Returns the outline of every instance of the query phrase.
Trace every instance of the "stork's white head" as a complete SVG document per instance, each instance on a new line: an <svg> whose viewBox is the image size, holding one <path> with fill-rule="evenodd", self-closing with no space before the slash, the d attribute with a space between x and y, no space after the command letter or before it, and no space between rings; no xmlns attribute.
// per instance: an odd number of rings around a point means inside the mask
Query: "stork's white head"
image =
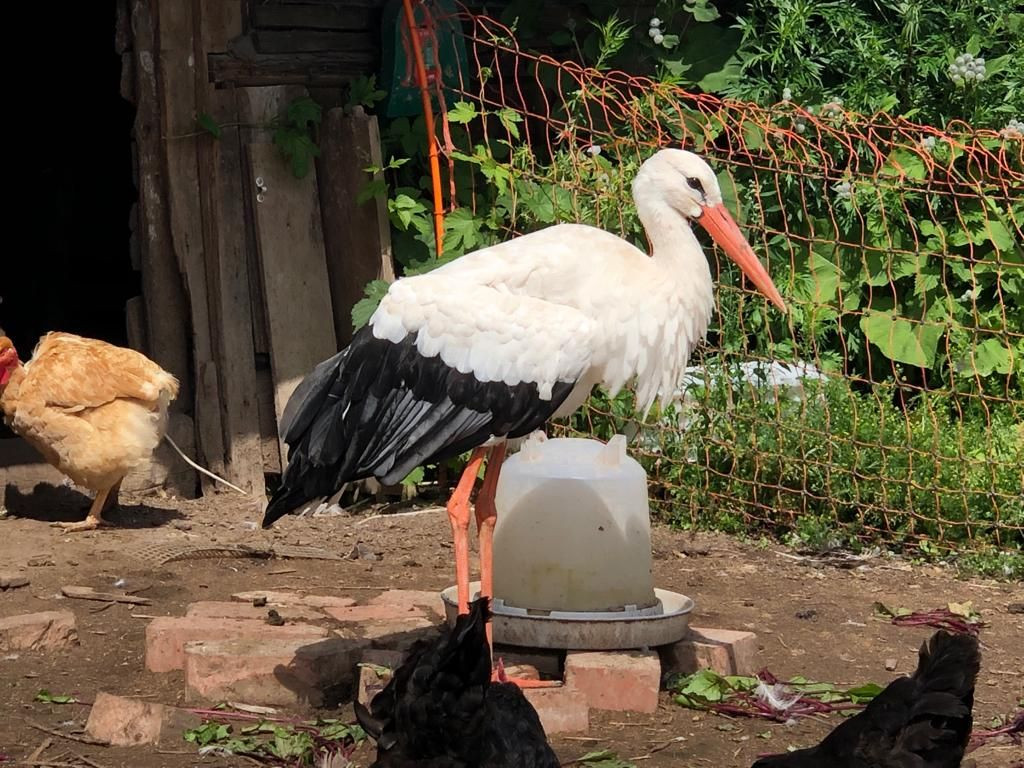
<svg viewBox="0 0 1024 768"><path fill-rule="evenodd" d="M641 166L633 182L632 191L639 210L657 210L666 206L673 212L692 222L700 224L718 244L740 267L755 286L781 310L785 312L785 304L769 275L754 253L725 206L717 178L710 166L698 155L682 149L662 149L645 161Z"/></svg>
<svg viewBox="0 0 1024 768"><path fill-rule="evenodd" d="M662 149L643 163L634 179L632 188L635 199L655 196L678 213L691 220L699 220L706 206L722 205L721 190L716 176L711 167L699 156L683 149Z"/></svg>

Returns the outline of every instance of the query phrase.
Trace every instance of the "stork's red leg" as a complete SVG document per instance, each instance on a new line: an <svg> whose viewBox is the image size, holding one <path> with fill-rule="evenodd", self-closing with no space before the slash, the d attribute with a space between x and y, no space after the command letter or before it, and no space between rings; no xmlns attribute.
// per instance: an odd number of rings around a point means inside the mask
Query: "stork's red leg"
<svg viewBox="0 0 1024 768"><path fill-rule="evenodd" d="M453 535L454 554L456 567L456 576L458 607L458 614L469 614L469 557L468 532L470 517L469 498L475 483L480 465L484 457L485 449L479 447L473 453L461 476L459 481L448 502L447 509Z"/></svg>
<svg viewBox="0 0 1024 768"><path fill-rule="evenodd" d="M493 596L493 536L496 519L496 509L494 501L498 478L506 451L505 444L501 443L491 448L488 456L485 473L475 508L478 531L480 559L480 594L490 600ZM489 620L486 626L487 643L492 644L492 627Z"/></svg>
<svg viewBox="0 0 1024 768"><path fill-rule="evenodd" d="M505 443L500 443L492 448L488 457L482 486L477 498L475 511L478 527L480 558L480 594L489 599L493 597L493 537L496 520L495 494L501 469L506 453ZM500 660L491 679L500 682L510 682L522 688L557 687L559 682L507 677ZM487 641L493 651L492 625L489 619L486 625Z"/></svg>

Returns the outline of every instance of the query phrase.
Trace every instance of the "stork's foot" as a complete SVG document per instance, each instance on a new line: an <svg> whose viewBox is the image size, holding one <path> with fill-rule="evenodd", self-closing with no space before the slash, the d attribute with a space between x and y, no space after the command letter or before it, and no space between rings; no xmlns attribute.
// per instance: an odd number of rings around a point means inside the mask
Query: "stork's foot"
<svg viewBox="0 0 1024 768"><path fill-rule="evenodd" d="M99 517L95 517L90 515L85 520L77 522L56 522L51 524L51 527L61 528L66 533L94 530L109 523Z"/></svg>
<svg viewBox="0 0 1024 768"><path fill-rule="evenodd" d="M493 670L491 681L497 683L510 683L522 689L533 689L556 688L563 686L562 681L544 680L536 678L528 678L507 676L502 658L498 658Z"/></svg>

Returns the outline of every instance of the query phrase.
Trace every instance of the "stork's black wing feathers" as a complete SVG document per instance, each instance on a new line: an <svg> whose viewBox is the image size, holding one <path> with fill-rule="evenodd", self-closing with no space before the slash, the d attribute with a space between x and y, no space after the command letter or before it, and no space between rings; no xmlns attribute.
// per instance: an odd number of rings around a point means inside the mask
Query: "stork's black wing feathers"
<svg viewBox="0 0 1024 768"><path fill-rule="evenodd" d="M377 760L370 768L557 768L560 763L548 744L536 711L515 685L490 683L491 659L484 629L488 611L486 598L471 603L470 613L459 617L454 628L434 642L417 641L386 687L372 700L370 708L356 707L356 715L366 731L378 742Z"/></svg>
<svg viewBox="0 0 1024 768"><path fill-rule="evenodd" d="M374 475L385 484L398 483L416 467L455 456L480 445L493 436L521 437L542 426L571 392L575 382L557 382L550 400L540 399L537 384L525 382L510 387L501 382L481 382L444 364L439 357L425 358L418 352L413 335L397 343L375 338L367 326L358 332L349 347L317 366L296 389L287 404L282 420L282 433L290 451L281 486L269 503L262 523L266 527L307 500L332 494L345 483Z"/></svg>
<svg viewBox="0 0 1024 768"><path fill-rule="evenodd" d="M977 638L967 635L939 631L920 648L918 668L913 676L896 679L860 713L839 725L816 747L758 760L752 768L957 768L961 763L971 731L974 685L981 665Z"/></svg>

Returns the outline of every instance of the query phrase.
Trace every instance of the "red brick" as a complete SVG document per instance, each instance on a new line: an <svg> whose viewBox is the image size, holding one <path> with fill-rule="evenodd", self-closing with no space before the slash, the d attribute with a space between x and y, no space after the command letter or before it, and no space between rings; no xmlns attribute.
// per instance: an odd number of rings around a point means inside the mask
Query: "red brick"
<svg viewBox="0 0 1024 768"><path fill-rule="evenodd" d="M193 641L210 641L249 637L265 639L301 639L314 640L329 635L326 629L307 624L287 624L283 626L272 626L263 621L238 619L189 617L160 617L150 622L146 629L146 669L153 672L167 672L184 668L186 643Z"/></svg>
<svg viewBox="0 0 1024 768"><path fill-rule="evenodd" d="M362 623L370 621L385 621L411 619L426 620L426 615L421 609L411 606L388 604L373 604L369 605L342 607L335 607L329 606L324 608L325 613L338 621L345 623L351 622Z"/></svg>
<svg viewBox="0 0 1024 768"><path fill-rule="evenodd" d="M437 626L428 619L421 617L408 617L388 620L372 621L365 622L359 625L356 630L360 636L369 640L374 648L401 651L406 651L419 639L436 636Z"/></svg>
<svg viewBox="0 0 1024 768"><path fill-rule="evenodd" d="M369 605L388 605L411 610L418 608L425 609L433 613L439 618L445 616L445 608L440 592L420 590L388 590L376 596L369 601Z"/></svg>
<svg viewBox="0 0 1024 768"><path fill-rule="evenodd" d="M356 600L348 597L315 595L310 595L300 592L265 590L252 590L233 594L230 599L237 602L250 603L257 598L265 598L267 607L304 606L315 608L334 607L344 607L354 605Z"/></svg>
<svg viewBox="0 0 1024 768"><path fill-rule="evenodd" d="M190 605L186 612L186 616L204 618L223 618L261 620L266 618L269 610L273 608L285 621L318 621L326 618L324 613L314 608L302 605L290 604L274 606L255 607L250 603L223 601L200 601Z"/></svg>
<svg viewBox="0 0 1024 768"><path fill-rule="evenodd" d="M661 676L661 666L657 652L651 651L613 651L609 652L571 652L567 654L565 666L565 678L566 686L583 694L589 706L597 709L651 713L657 710Z"/></svg>
<svg viewBox="0 0 1024 768"><path fill-rule="evenodd" d="M70 611L47 611L0 618L0 651L48 651L65 649L79 644L75 615Z"/></svg>
<svg viewBox="0 0 1024 768"><path fill-rule="evenodd" d="M268 706L321 705L325 689L352 683L356 660L364 647L360 641L336 636L324 639L242 637L230 640L188 643L185 649L186 700L224 701L233 700Z"/></svg>
<svg viewBox="0 0 1024 768"><path fill-rule="evenodd" d="M708 668L722 675L752 675L756 672L758 647L756 635L750 632L691 627L688 637L674 644L661 649L662 661L667 672L682 674L691 674L699 669Z"/></svg>
<svg viewBox="0 0 1024 768"><path fill-rule="evenodd" d="M183 710L161 704L99 692L96 696L86 726L86 734L93 738L106 741L113 746L131 746L165 743L179 743L182 731L198 722L198 718Z"/></svg>
<svg viewBox="0 0 1024 768"><path fill-rule="evenodd" d="M589 709L585 695L566 686L555 688L524 689L524 694L537 711L547 736L562 733L586 731L589 727Z"/></svg>
<svg viewBox="0 0 1024 768"><path fill-rule="evenodd" d="M302 604L312 607L319 608L335 607L340 608L355 605L356 601L353 598L340 596L306 595L302 599Z"/></svg>

